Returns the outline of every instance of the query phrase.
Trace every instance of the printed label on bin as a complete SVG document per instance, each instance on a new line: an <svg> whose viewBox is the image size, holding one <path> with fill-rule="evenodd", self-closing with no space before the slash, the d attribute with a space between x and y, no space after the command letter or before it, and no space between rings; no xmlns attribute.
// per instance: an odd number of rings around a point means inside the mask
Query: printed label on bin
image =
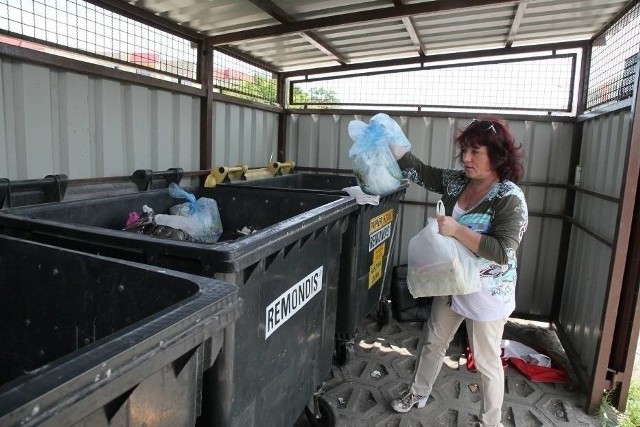
<svg viewBox="0 0 640 427"><path fill-rule="evenodd" d="M373 260L369 270L369 278L368 289L372 288L377 281L382 277L382 264L385 252L386 246L385 242L378 247L374 251L373 256Z"/></svg>
<svg viewBox="0 0 640 427"><path fill-rule="evenodd" d="M371 251L391 236L391 224L393 220L394 209L390 209L371 219L369 233L370 237L369 244L369 253Z"/></svg>
<svg viewBox="0 0 640 427"><path fill-rule="evenodd" d="M375 217L370 220L370 228L369 233L370 235L384 227L386 225L392 223L394 210L390 209Z"/></svg>
<svg viewBox="0 0 640 427"><path fill-rule="evenodd" d="M267 306L266 310L265 333L265 340L322 290L323 266L321 266L291 287Z"/></svg>

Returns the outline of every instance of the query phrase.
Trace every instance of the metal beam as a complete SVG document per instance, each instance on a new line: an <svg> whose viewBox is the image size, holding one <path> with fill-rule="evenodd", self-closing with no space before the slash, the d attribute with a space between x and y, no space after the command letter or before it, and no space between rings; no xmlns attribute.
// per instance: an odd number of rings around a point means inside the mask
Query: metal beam
<svg viewBox="0 0 640 427"><path fill-rule="evenodd" d="M298 76L308 76L316 74L335 73L350 71L399 66L439 61L453 61L462 59L481 58L495 56L514 54L523 54L535 52L551 51L569 49L583 49L587 47L587 42L579 42L566 42L540 45L524 46L505 48L491 49L479 51L450 53L431 55L424 57L415 57L376 61L352 64L341 66L316 68L311 70L296 70L283 73L286 78Z"/></svg>
<svg viewBox="0 0 640 427"><path fill-rule="evenodd" d="M411 17L402 17L402 21L409 36L413 44L417 49L420 55L422 56L426 55L426 48L423 44L420 38L416 27ZM400 7L404 5L403 0L393 0L393 2L396 7Z"/></svg>
<svg viewBox="0 0 640 427"><path fill-rule="evenodd" d="M406 29L413 44L417 49L420 56L426 56L426 48L421 41L414 23L411 17L403 17L402 21Z"/></svg>
<svg viewBox="0 0 640 427"><path fill-rule="evenodd" d="M337 51L318 35L311 31L302 31L299 35L309 43L326 55L336 60L341 64L345 64L349 63L349 60ZM248 0L252 3L274 18L284 24L290 24L298 22L294 17L269 0Z"/></svg>
<svg viewBox="0 0 640 427"><path fill-rule="evenodd" d="M511 47L518 33L523 17L528 5L529 0L521 0L518 5L512 23L506 42L506 46L507 48Z"/></svg>
<svg viewBox="0 0 640 427"><path fill-rule="evenodd" d="M158 16L150 11L134 5L122 0L84 0L87 2L119 14L150 26L156 28L163 30L167 32L186 39L195 43L200 40L205 39L205 35L201 34L196 31L180 25L173 21Z"/></svg>
<svg viewBox="0 0 640 427"><path fill-rule="evenodd" d="M343 65L348 64L350 61L340 54L332 47L319 36L311 32L303 32L299 35L309 43L312 44L315 48L321 51L326 55L332 58L338 62Z"/></svg>
<svg viewBox="0 0 640 427"><path fill-rule="evenodd" d="M275 36L313 30L323 28L328 28L357 23L368 22L391 19L466 8L476 8L495 4L516 3L517 0L436 0L427 2L398 6L387 7L376 9L342 14L254 29L250 31L241 31L208 37L206 42L215 45L222 45L236 42L259 39Z"/></svg>
<svg viewBox="0 0 640 427"><path fill-rule="evenodd" d="M201 41L198 48L199 54L199 69L198 71L205 96L200 99L200 125L199 158L200 156L199 166L201 170L211 169L212 165L213 149L213 48L205 43ZM204 185L204 177L200 182Z"/></svg>

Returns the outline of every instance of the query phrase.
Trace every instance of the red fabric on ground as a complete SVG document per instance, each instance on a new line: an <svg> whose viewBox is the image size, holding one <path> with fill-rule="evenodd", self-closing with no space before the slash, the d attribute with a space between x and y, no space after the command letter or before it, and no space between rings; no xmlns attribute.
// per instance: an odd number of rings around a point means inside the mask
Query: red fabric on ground
<svg viewBox="0 0 640 427"><path fill-rule="evenodd" d="M564 370L556 367L546 367L530 364L521 359L515 358L510 358L509 363L531 381L536 382L568 383L568 375Z"/></svg>
<svg viewBox="0 0 640 427"><path fill-rule="evenodd" d="M551 368L527 363L526 361L515 357L508 358L506 357L502 357L502 363L505 373L508 368L509 363L510 364L529 380L535 382L566 383L568 382L568 375L563 369L553 366L553 360ZM476 372L474 357L469 344L467 343L466 351L467 363L467 369L471 372Z"/></svg>

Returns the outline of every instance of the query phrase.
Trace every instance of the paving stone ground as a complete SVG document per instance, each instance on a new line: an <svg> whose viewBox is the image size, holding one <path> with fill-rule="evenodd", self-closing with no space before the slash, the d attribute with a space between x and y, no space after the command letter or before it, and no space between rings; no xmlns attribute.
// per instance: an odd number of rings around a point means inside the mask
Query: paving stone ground
<svg viewBox="0 0 640 427"><path fill-rule="evenodd" d="M426 406L421 409L414 408L406 414L397 414L390 406L390 402L406 390L413 376L418 352L425 334L423 322L401 322L391 319L388 324L380 326L375 318L367 318L361 327L362 333L353 341L353 349L344 365L335 364L324 387L324 398L336 415L336 426L351 426L409 427L414 426L439 427L469 426L475 421L480 409L479 374L467 370L463 352L463 339L461 334L455 339L447 353L447 358ZM506 390L502 422L505 427L547 427L600 426L596 418L585 413L586 395L584 389L578 382L553 331L546 327L525 322L511 321L507 324L504 337L542 350L569 373L570 380L567 384L537 383L528 380L511 366L507 368L505 382ZM295 427L310 425L302 416Z"/></svg>

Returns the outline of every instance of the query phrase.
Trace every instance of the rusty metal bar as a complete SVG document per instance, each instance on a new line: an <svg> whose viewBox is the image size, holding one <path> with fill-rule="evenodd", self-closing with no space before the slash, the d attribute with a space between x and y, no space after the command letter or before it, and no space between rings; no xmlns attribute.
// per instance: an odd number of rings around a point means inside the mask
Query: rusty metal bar
<svg viewBox="0 0 640 427"><path fill-rule="evenodd" d="M199 49L198 68L204 96L200 101L200 158L199 167L202 169L210 169L212 164L213 142L213 93L212 89L213 83L213 49L203 42L199 42Z"/></svg>

